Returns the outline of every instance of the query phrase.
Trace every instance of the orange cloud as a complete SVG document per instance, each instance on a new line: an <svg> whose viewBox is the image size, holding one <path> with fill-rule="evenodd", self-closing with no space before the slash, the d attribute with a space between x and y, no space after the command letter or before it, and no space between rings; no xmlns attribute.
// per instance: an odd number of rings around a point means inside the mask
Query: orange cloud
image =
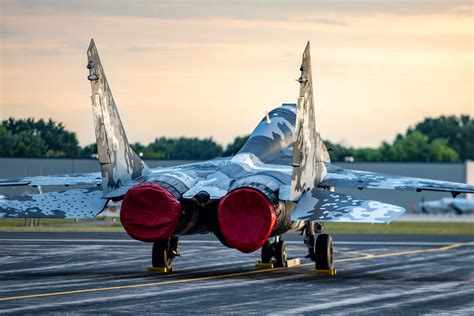
<svg viewBox="0 0 474 316"><path fill-rule="evenodd" d="M473 86L472 17L466 14L433 12L409 14L337 11L295 11L286 19L279 20L271 17L244 19L227 15L207 17L156 18L149 16L109 16L68 12L56 15L48 13L20 12L2 17L4 28L11 33L2 35L1 50L1 116L50 118L63 121L68 128L77 132L83 146L94 141L85 53L90 37L95 38L130 140L146 143L161 135L213 137L222 143L229 143L234 136L249 133L266 111L284 102L295 102L298 91L297 78L301 52L307 40L311 40L319 128L324 136L333 140L345 140L353 146L375 146L427 116L467 113L473 115Z"/></svg>

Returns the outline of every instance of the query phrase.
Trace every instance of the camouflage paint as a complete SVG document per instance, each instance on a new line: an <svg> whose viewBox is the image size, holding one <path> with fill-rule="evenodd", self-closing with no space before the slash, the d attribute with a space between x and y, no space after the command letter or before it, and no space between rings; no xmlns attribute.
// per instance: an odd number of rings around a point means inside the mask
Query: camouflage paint
<svg viewBox="0 0 474 316"><path fill-rule="evenodd" d="M7 197L0 199L0 218L93 218L103 210L108 200L102 197L102 190L99 186L95 188L79 189L75 189L59 192L52 192L30 196L23 196Z"/></svg>
<svg viewBox="0 0 474 316"><path fill-rule="evenodd" d="M389 189L403 191L436 191L462 193L469 193L474 191L474 185L444 181L408 177L370 172L345 169L330 164L326 164L328 174L320 184L323 187L333 186L338 187L344 187L364 189L364 188L375 189Z"/></svg>
<svg viewBox="0 0 474 316"><path fill-rule="evenodd" d="M26 185L34 187L37 186L55 186L62 185L66 186L83 185L102 185L102 180L101 175L98 171L94 173L88 173L68 174L53 176L44 176L28 177L13 179L0 179L0 186L17 186Z"/></svg>
<svg viewBox="0 0 474 316"><path fill-rule="evenodd" d="M376 201L360 199L350 196L316 188L314 188L310 191L305 192L297 204L291 216L291 220L331 221L329 222L350 222L373 223L387 223L401 215L406 211L401 207Z"/></svg>
<svg viewBox="0 0 474 316"><path fill-rule="evenodd" d="M318 185L325 176L326 172L324 161L329 162L329 156L325 146L319 134L316 129L316 122L313 95L312 78L310 51L310 44L308 42L303 54L302 63L300 67L301 75L298 81L300 84L300 91L297 105L296 122L294 137L292 162L293 170L291 183L290 200L297 201L303 192L310 190Z"/></svg>
<svg viewBox="0 0 474 316"><path fill-rule="evenodd" d="M101 168L104 195L131 181L149 173L149 169L130 147L106 77L93 38L87 51L89 75L88 78L91 82L93 115L94 119L98 158Z"/></svg>

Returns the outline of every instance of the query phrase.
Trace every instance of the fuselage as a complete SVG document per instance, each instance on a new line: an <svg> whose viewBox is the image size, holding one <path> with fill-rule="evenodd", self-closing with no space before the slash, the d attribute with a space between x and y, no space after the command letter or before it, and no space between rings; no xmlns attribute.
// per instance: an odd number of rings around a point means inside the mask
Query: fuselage
<svg viewBox="0 0 474 316"><path fill-rule="evenodd" d="M295 104L285 104L276 108L263 118L251 134L248 140L235 156L175 167L167 170L153 169L145 181L147 187L143 184L129 190L124 200L122 214L133 214L132 218L123 215L124 226L132 237L144 241L155 241L169 236L171 231L173 236L212 232L225 244L245 252L256 251L270 236L279 235L290 230L297 230L303 228L303 222L290 222L290 216L294 203L281 198L282 191L286 192L291 180L292 168L291 164L293 137L295 126L296 109ZM149 226L132 222L138 219L137 214L141 209L135 204L142 203L141 194L152 200L145 203L154 213L144 212L147 223L152 222L155 215L157 226L150 229L167 232L141 236L133 235L139 229L150 231ZM175 210L170 210L171 205L175 206L177 201L181 206L181 213ZM169 222L158 219L163 217L171 218Z"/></svg>

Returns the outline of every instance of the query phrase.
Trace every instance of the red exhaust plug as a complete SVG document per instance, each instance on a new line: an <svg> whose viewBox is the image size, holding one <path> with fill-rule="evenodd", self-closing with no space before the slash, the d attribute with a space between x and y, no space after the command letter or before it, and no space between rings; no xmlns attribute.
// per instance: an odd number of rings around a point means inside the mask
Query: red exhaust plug
<svg viewBox="0 0 474 316"><path fill-rule="evenodd" d="M132 238L142 241L151 242L165 240L170 237L175 230L182 213L180 202L176 198L169 190L162 186L154 183L143 183L132 187L127 193L122 203L120 214L120 220L126 231Z"/></svg>
<svg viewBox="0 0 474 316"><path fill-rule="evenodd" d="M221 231L228 245L245 253L249 253L257 250L262 247L269 237L276 223L277 219L276 209L272 202L261 192L255 189L247 188L239 188L226 195L220 202L218 208L218 220Z"/></svg>

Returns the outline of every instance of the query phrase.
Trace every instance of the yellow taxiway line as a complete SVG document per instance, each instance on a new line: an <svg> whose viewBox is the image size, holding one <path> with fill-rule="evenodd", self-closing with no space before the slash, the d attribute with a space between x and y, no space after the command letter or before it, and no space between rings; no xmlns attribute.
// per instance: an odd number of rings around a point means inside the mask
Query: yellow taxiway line
<svg viewBox="0 0 474 316"><path fill-rule="evenodd" d="M27 295L6 297L0 298L0 301L5 301L34 298L66 295L84 293L109 291L113 290L124 289L148 287L173 284L185 283L235 277L251 275L283 270L314 265L314 263L301 264L287 268L279 268L256 270L241 272L210 276L185 279L155 282L129 285L94 288L76 290ZM448 250L461 247L463 245L458 243L446 246L434 248L414 250L380 254L370 254L360 257L347 258L335 260L335 262L342 262L363 260L405 255L420 253L445 251Z"/></svg>

